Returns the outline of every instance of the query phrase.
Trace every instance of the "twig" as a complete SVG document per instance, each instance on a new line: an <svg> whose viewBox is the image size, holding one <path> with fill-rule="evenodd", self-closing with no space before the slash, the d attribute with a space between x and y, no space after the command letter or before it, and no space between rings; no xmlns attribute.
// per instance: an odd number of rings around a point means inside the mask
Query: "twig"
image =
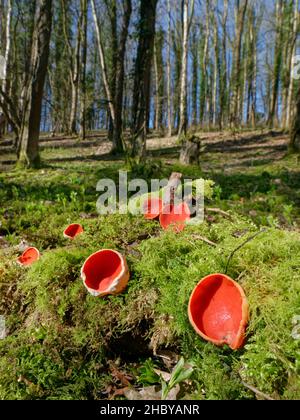
<svg viewBox="0 0 300 420"><path fill-rule="evenodd" d="M175 172L171 174L166 190L164 198L164 205L174 205L175 197L175 193L179 186L183 175L180 173Z"/></svg>
<svg viewBox="0 0 300 420"><path fill-rule="evenodd" d="M194 235L191 237L196 240L200 240L206 243L211 246L215 247L219 246L217 244L211 241L207 238L202 236Z"/></svg>
<svg viewBox="0 0 300 420"><path fill-rule="evenodd" d="M229 273L228 272L228 269L231 261L233 257L240 249L253 240L258 236L261 234L266 232L267 230L268 229L263 229L260 231L255 233L255 235L253 235L250 237L245 241L237 248L231 253L228 259L226 267L225 274Z"/></svg>
<svg viewBox="0 0 300 420"><path fill-rule="evenodd" d="M275 401L275 399L274 399L268 395L260 391L256 388L250 385L243 381L241 381L242 385L250 390L257 395L264 398L264 399L272 401Z"/></svg>
<svg viewBox="0 0 300 420"><path fill-rule="evenodd" d="M206 208L206 211L209 212L219 214L225 217L225 218L232 219L231 215L228 213L218 208Z"/></svg>

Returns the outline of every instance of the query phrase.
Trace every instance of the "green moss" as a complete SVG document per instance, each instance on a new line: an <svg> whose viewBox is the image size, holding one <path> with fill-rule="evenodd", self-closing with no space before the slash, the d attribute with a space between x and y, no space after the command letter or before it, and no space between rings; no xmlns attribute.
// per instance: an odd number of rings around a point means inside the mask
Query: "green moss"
<svg viewBox="0 0 300 420"><path fill-rule="evenodd" d="M243 387L241 379L276 398L299 398L299 342L292 337L293 317L298 314L300 300L299 271L300 242L297 234L271 229L247 244L235 254L229 267L229 274L240 282L247 294L251 310L251 320L248 332L248 341L244 350L236 352L226 349L219 349L197 337L188 321L187 308L189 297L194 287L201 278L212 272L224 272L229 255L257 229L246 220L235 217L231 220L220 219L218 223L188 227L180 236L170 232L157 232L155 223L146 226L142 219L126 216L110 217L86 221L86 235L79 236L73 243L66 242L65 247L43 252L43 258L28 270L7 262L1 264L9 283L13 282L17 300L5 306L9 325L15 319L14 312L18 306L22 312L11 336L0 344L1 390L3 398L8 398L12 389L17 398L74 398L98 398L94 372L89 370L91 362L105 366L106 358L115 357L117 343L130 333L133 341L142 335L156 352L159 348L175 347L198 367L193 378L194 397L212 399L234 399L253 398L253 394ZM80 269L88 254L109 245L127 254L131 273L131 280L126 294L99 300L87 295L80 278ZM204 236L218 244L214 248L201 240ZM130 252L130 243L134 243L134 253ZM79 384L73 382L73 371ZM20 375L26 381L17 382ZM10 361L10 369L6 364L8 357Z"/></svg>

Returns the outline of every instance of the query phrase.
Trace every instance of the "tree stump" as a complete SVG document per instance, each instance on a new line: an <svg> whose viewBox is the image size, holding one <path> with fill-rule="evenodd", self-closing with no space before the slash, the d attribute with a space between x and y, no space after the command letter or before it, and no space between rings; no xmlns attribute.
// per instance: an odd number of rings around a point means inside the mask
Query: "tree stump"
<svg viewBox="0 0 300 420"><path fill-rule="evenodd" d="M182 147L180 157L180 163L183 165L198 165L200 164L201 142L200 138L195 136L191 136L185 140Z"/></svg>

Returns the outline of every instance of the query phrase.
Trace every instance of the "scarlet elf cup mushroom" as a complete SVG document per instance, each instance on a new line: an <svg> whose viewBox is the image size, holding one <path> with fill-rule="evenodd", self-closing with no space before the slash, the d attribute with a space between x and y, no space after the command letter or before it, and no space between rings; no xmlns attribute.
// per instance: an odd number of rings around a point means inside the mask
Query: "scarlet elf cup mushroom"
<svg viewBox="0 0 300 420"><path fill-rule="evenodd" d="M29 266L31 265L40 259L40 254L39 250L33 247L29 247L31 248L26 249L24 253L19 257L17 261L20 265L25 266Z"/></svg>
<svg viewBox="0 0 300 420"><path fill-rule="evenodd" d="M191 219L191 212L189 207L187 203L183 202L177 205L171 204L165 206L162 211L160 215L160 221L161 227L165 230L171 227L176 231L174 232L180 232L184 230L187 221Z"/></svg>
<svg viewBox="0 0 300 420"><path fill-rule="evenodd" d="M73 239L77 236L84 232L84 231L83 227L79 224L70 224L65 230L63 234L65 238L72 239Z"/></svg>
<svg viewBox="0 0 300 420"><path fill-rule="evenodd" d="M81 276L85 286L90 294L96 297L103 297L109 295L116 295L121 293L126 289L130 276L126 260L124 256L118 252L113 250L106 249L95 253L86 260L81 270Z"/></svg>
<svg viewBox="0 0 300 420"><path fill-rule="evenodd" d="M197 333L204 339L213 343L218 346L228 344L234 351L244 346L246 329L249 319L249 308L246 296L240 285L227 276L222 274L214 274L206 277L196 286L190 298L188 310L189 318L190 322Z"/></svg>
<svg viewBox="0 0 300 420"><path fill-rule="evenodd" d="M161 199L157 198L150 198L144 202L143 207L144 216L146 220L153 220L159 218L163 208L163 202Z"/></svg>

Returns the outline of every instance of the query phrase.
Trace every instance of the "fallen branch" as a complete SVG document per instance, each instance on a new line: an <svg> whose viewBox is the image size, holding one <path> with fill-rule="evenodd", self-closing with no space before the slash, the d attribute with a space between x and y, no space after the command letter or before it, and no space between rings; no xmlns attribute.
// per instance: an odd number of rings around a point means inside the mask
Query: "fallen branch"
<svg viewBox="0 0 300 420"><path fill-rule="evenodd" d="M262 397L267 400L273 401L276 399L274 399L268 395L260 391L256 388L255 387L250 385L243 381L241 381L242 385L253 392L254 393L258 396Z"/></svg>
<svg viewBox="0 0 300 420"><path fill-rule="evenodd" d="M194 235L192 235L192 237L193 239L202 241L206 243L211 246L215 247L219 246L217 244L211 241L207 238L202 236Z"/></svg>
<svg viewBox="0 0 300 420"><path fill-rule="evenodd" d="M232 219L231 215L228 213L218 208L206 208L206 210L207 212L219 214L225 217L225 218Z"/></svg>

